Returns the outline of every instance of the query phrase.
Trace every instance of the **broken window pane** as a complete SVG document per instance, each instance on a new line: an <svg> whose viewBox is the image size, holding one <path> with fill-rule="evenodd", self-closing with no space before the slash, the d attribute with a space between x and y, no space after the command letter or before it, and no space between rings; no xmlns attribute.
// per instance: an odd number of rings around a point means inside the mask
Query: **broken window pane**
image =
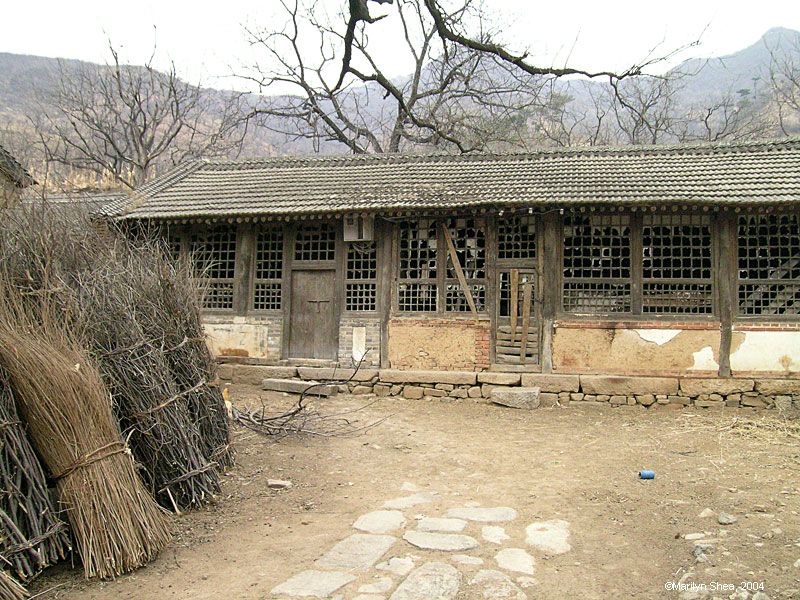
<svg viewBox="0 0 800 600"><path fill-rule="evenodd" d="M432 312L437 310L437 287L436 283L437 271L437 247L438 243L436 222L429 219L422 219L417 221L407 221L400 224L399 231L398 308L404 312Z"/></svg>
<svg viewBox="0 0 800 600"><path fill-rule="evenodd" d="M346 311L376 311L377 287L377 251L375 242L353 242L348 244L346 282L345 290L346 302Z"/></svg>
<svg viewBox="0 0 800 600"><path fill-rule="evenodd" d="M512 215L498 218L498 259L534 259L536 255L536 216L519 216Z"/></svg>
<svg viewBox="0 0 800 600"><path fill-rule="evenodd" d="M740 315L800 315L800 217L796 214L779 215L762 215L740 216L738 223L738 302Z"/></svg>
<svg viewBox="0 0 800 600"><path fill-rule="evenodd" d="M193 232L190 238L190 253L196 272L205 280L203 306L208 309L229 310L233 308L233 297L236 251L236 229L228 225L214 228Z"/></svg>
<svg viewBox="0 0 800 600"><path fill-rule="evenodd" d="M253 306L254 310L280 310L282 302L283 239L282 229L270 228L258 231L256 237L256 254L254 280L254 301Z"/></svg>
<svg viewBox="0 0 800 600"><path fill-rule="evenodd" d="M456 256L476 308L479 312L485 310L486 296L486 242L485 223L483 219L468 217L449 218L446 223L455 251ZM448 247L447 256L447 263L445 297L445 306L447 311L456 312L467 312L471 310L465 294L458 279L457 272Z"/></svg>

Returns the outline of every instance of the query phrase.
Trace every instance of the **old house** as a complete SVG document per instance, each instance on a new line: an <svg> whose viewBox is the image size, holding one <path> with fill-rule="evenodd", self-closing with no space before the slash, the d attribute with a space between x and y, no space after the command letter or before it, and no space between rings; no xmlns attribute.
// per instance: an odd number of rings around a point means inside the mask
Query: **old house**
<svg viewBox="0 0 800 600"><path fill-rule="evenodd" d="M510 155L415 156L411 155L302 157L237 162L202 160L185 164L139 190L124 219L129 223L145 221L165 226L175 251L193 257L207 277L207 327L217 354L263 364L349 365L364 356L365 364L384 369L407 369L680 377L795 377L800 370L800 139L730 144L552 150Z"/></svg>
<svg viewBox="0 0 800 600"><path fill-rule="evenodd" d="M21 190L34 184L34 180L21 164L0 144L0 209L6 207L14 206L19 202Z"/></svg>

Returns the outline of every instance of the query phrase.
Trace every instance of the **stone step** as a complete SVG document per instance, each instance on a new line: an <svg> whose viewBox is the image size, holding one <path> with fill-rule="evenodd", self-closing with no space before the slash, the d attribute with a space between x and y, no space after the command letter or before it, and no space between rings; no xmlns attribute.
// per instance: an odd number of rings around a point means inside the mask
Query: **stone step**
<svg viewBox="0 0 800 600"><path fill-rule="evenodd" d="M489 400L496 404L513 408L526 409L531 409L538 408L540 404L540 388L536 387L509 387L505 388L501 387L496 387L491 390L489 396Z"/></svg>
<svg viewBox="0 0 800 600"><path fill-rule="evenodd" d="M369 381L378 376L378 370L373 368L361 368L357 371L352 368L312 367L297 367L297 372L300 378L307 380L325 381L330 380L351 380L357 382Z"/></svg>
<svg viewBox="0 0 800 600"><path fill-rule="evenodd" d="M335 396L338 392L338 386L335 385L321 384L315 381L308 381L293 379L287 379L269 378L262 381L262 389L269 391L285 392L287 393L300 394L313 386L309 393L314 395L329 396Z"/></svg>

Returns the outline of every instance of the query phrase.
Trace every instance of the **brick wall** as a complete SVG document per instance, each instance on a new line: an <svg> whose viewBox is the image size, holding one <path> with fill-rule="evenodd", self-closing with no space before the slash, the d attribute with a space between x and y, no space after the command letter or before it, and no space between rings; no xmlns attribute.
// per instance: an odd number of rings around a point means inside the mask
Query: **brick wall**
<svg viewBox="0 0 800 600"><path fill-rule="evenodd" d="M354 333L358 335L363 334L365 338L365 344L366 356L361 366L380 366L380 319L376 318L369 319L354 317L343 317L340 319L338 360L341 366L348 366L354 361L353 343ZM362 333L356 330L363 328Z"/></svg>

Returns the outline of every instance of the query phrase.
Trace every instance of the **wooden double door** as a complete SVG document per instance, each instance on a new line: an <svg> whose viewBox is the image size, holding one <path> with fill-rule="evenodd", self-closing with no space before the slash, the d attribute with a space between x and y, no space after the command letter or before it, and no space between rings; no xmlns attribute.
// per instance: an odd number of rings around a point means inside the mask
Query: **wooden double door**
<svg viewBox="0 0 800 600"><path fill-rule="evenodd" d="M289 357L297 359L336 359L338 352L338 307L336 301L336 285L335 270L296 270L292 272L290 321L289 326Z"/></svg>

